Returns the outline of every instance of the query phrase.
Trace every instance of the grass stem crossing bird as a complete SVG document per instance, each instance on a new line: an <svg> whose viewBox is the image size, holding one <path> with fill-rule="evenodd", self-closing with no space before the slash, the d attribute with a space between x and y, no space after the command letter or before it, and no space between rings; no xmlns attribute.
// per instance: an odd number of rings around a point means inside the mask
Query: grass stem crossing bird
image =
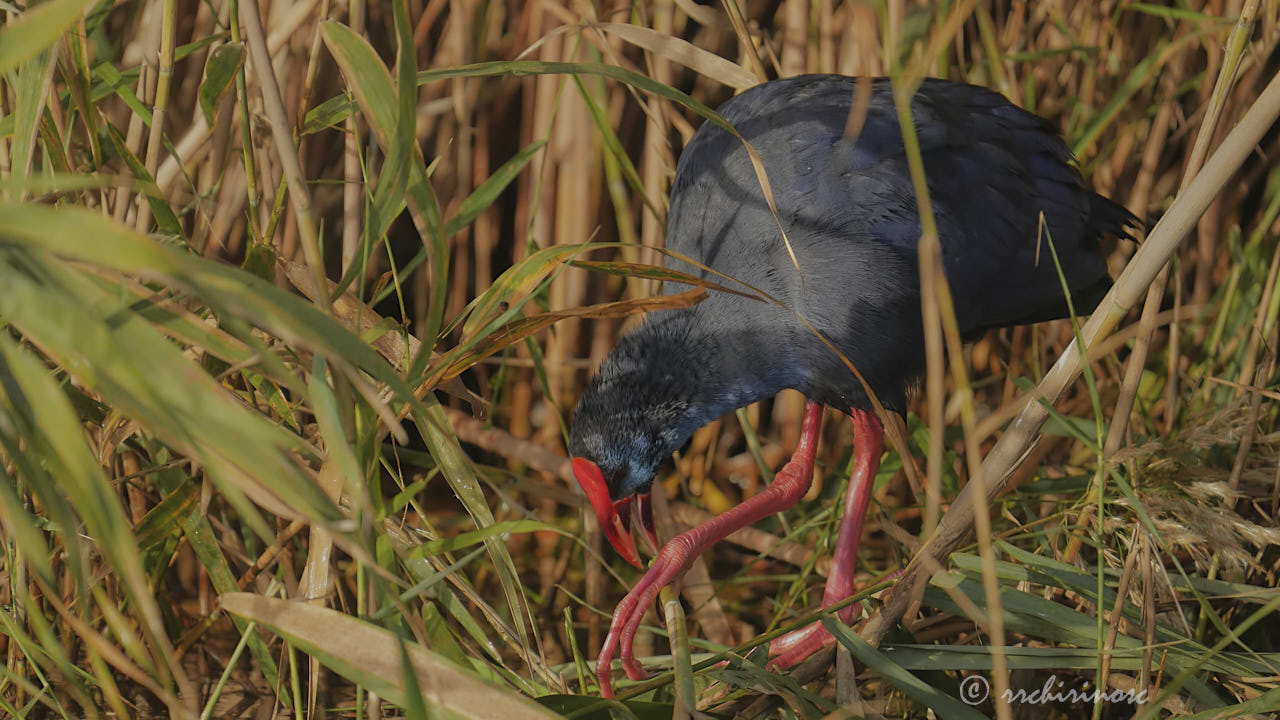
<svg viewBox="0 0 1280 720"><path fill-rule="evenodd" d="M855 462L822 606L851 597L857 549L883 447L883 427L863 383L844 363L849 359L886 410L901 413L925 366L918 251L921 223L890 81L873 79L869 102L855 109L855 78L831 75L809 75L763 83L727 101L718 112L742 137L708 121L699 129L681 156L671 191L666 247L712 270L669 259L672 268L732 287L731 278L774 297L778 304L718 291L692 307L656 312L620 340L584 393L574 414L570 446L574 471L612 545L631 563L642 568L631 530L632 515L652 534L648 497L659 464L682 446L695 430L722 415L791 388L808 397L799 446L769 487L714 519L671 540L616 610L596 668L603 694L612 696L610 662L619 651L624 669L633 680L645 677L631 647L642 617L662 587L678 579L698 555L727 534L796 504L811 483L823 405L848 413L855 425ZM959 330L969 340L988 329L1065 317L1069 306L1047 240L1051 241L1077 313L1089 313L1111 284L1098 239L1124 235L1135 220L1124 208L1086 189L1065 145L1049 122L980 87L933 79L924 81L910 102ZM774 641L771 665L786 668L832 640L820 623ZM769 207L744 140L759 153L777 211ZM847 135L852 112L862 117L856 136ZM855 611L847 607L839 615L849 623Z"/></svg>

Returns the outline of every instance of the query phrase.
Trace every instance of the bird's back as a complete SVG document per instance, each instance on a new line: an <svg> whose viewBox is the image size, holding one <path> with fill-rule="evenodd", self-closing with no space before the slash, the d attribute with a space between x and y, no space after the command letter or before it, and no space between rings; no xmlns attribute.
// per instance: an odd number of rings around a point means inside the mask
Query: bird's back
<svg viewBox="0 0 1280 720"><path fill-rule="evenodd" d="M793 310L762 309L759 304L718 293L699 307L704 323L750 334L752 326L796 341L797 363L810 371L811 386L799 388L829 403L862 403L837 357L815 340L795 312L829 336L894 406L922 363L917 249L921 227L890 83L876 79L861 127L854 139L846 138L857 80L841 76L810 75L761 84L726 102L718 111L760 155L777 206L776 220L766 203L743 141L713 123L705 123L682 154L673 186L667 248L775 296ZM1133 219L1124 209L1086 189L1064 143L1047 121L1014 106L989 89L928 79L914 96L911 108L960 329L968 337L990 328L1065 317L1067 305L1048 242L1051 238L1078 313L1090 312L1110 283L1097 239L1106 234L1121 234ZM670 262L680 270L706 276L703 271L680 262Z"/></svg>

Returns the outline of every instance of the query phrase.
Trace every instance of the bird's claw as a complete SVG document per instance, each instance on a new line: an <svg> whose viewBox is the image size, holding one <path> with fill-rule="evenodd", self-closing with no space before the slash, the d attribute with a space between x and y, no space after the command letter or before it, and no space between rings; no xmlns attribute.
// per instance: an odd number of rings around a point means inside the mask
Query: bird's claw
<svg viewBox="0 0 1280 720"><path fill-rule="evenodd" d="M770 487L713 520L683 533L664 545L649 569L615 609L609 630L597 660L596 672L602 695L607 698L613 697L611 682L611 665L614 654L620 650L623 667L631 680L643 680L647 676L633 655L633 641L645 612L653 605L659 591L674 582L686 572L693 560L718 539L771 513L791 507L808 489L813 473L814 459L822 414L822 405L811 401L807 404L801 441L793 457L776 476Z"/></svg>
<svg viewBox="0 0 1280 720"><path fill-rule="evenodd" d="M679 550L681 545L673 540L659 553L651 567L615 609L609 630L597 661L597 679L600 685L602 697L613 698L611 682L611 665L615 652L620 651L622 665L628 677L634 681L644 680L649 676L634 657L633 641L645 612L652 606L659 591L668 585L686 569L687 553L681 554Z"/></svg>
<svg viewBox="0 0 1280 720"><path fill-rule="evenodd" d="M650 676L634 658L634 657L622 659L623 667L629 679L638 682L648 679Z"/></svg>
<svg viewBox="0 0 1280 720"><path fill-rule="evenodd" d="M765 667L771 670L784 669L800 663L818 650L834 644L834 636L820 621L796 630L776 639L770 643L770 658ZM860 613L860 602L839 611L838 617L847 624Z"/></svg>

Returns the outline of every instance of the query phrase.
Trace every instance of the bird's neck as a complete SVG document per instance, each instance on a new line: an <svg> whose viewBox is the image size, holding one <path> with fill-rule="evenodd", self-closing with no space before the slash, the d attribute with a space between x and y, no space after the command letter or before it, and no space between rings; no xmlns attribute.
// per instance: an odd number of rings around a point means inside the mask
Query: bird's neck
<svg viewBox="0 0 1280 720"><path fill-rule="evenodd" d="M602 374L628 374L628 382L617 383L616 388L625 393L627 388L645 388L641 396L631 398L631 402L652 407L636 409L667 417L669 431L664 438L674 451L684 444L695 430L733 410L770 397L800 381L785 348L762 348L762 333L726 332L699 314L700 306L655 313L639 328L626 336L606 362L615 367L602 369Z"/></svg>

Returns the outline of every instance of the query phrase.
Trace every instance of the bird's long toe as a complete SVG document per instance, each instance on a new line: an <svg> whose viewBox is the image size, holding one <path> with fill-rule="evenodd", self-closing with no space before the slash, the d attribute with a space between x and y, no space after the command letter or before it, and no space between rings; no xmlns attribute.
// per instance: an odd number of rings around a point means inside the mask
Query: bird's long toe
<svg viewBox="0 0 1280 720"><path fill-rule="evenodd" d="M634 657L634 653L630 651L630 646L629 644L622 654L621 660L624 670L631 681L641 681L647 679L649 675Z"/></svg>
<svg viewBox="0 0 1280 720"><path fill-rule="evenodd" d="M615 611L615 616L597 659L596 673L602 696L606 698L613 698L611 682L611 666L613 658L618 649L620 625Z"/></svg>
<svg viewBox="0 0 1280 720"><path fill-rule="evenodd" d="M605 698L610 698L615 697L612 690L611 679L610 661L602 655L598 658L596 671L598 684L600 688L601 696Z"/></svg>
<svg viewBox="0 0 1280 720"><path fill-rule="evenodd" d="M771 658L767 666L773 668L786 668L799 663L818 650L834 643L834 637L822 622L818 622L787 634L773 641L770 645ZM855 603L838 611L835 615L842 622L849 626L860 614L861 603ZM829 606L846 598L853 593L851 585L843 595L835 595L824 602L824 606Z"/></svg>
<svg viewBox="0 0 1280 720"><path fill-rule="evenodd" d="M771 657L766 666L772 669L784 669L799 663L821 648L834 642L834 638L822 624L817 623L788 634L774 641L770 646Z"/></svg>
<svg viewBox="0 0 1280 720"><path fill-rule="evenodd" d="M647 675L636 659L633 645L635 636L648 604L648 603L637 605L622 630L620 656L624 670L629 678L636 681L645 679Z"/></svg>

